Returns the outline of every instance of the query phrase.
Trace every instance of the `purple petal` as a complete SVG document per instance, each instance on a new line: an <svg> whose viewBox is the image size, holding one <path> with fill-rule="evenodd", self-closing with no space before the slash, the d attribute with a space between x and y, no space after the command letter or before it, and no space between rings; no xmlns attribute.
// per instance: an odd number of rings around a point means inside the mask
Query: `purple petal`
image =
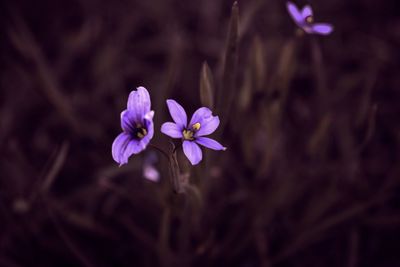
<svg viewBox="0 0 400 267"><path fill-rule="evenodd" d="M132 154L136 154L143 150L142 146L141 146L137 140L132 139L130 135L126 133L121 133L121 134L117 136L112 145L112 154L113 158L116 162L120 164L120 166L127 163L128 159Z"/></svg>
<svg viewBox="0 0 400 267"><path fill-rule="evenodd" d="M218 142L213 139L205 137L200 137L196 138L196 143L197 143L205 147L215 150L226 150L226 147L224 147Z"/></svg>
<svg viewBox="0 0 400 267"><path fill-rule="evenodd" d="M299 25L304 24L304 18L297 7L296 6L296 5L289 1L288 0L287 5L286 3L287 9L290 15L295 22L295 23Z"/></svg>
<svg viewBox="0 0 400 267"><path fill-rule="evenodd" d="M152 151L148 152L150 153L145 154L143 165L143 175L146 179L154 182L158 182L160 178L160 174L156 167L153 165L158 162L158 158L156 153Z"/></svg>
<svg viewBox="0 0 400 267"><path fill-rule="evenodd" d="M113 158L116 162L121 164L122 160L122 156L125 150L127 145L129 142L131 138L129 134L125 133L121 133L121 134L117 136L112 145L112 156Z"/></svg>
<svg viewBox="0 0 400 267"><path fill-rule="evenodd" d="M217 129L220 123L219 117L218 116L214 116L207 120L204 120L202 125L200 129L196 132L195 136L197 137L211 134Z"/></svg>
<svg viewBox="0 0 400 267"><path fill-rule="evenodd" d="M123 110L125 111L121 112L121 126L124 131L129 132L133 132L136 126L135 117L133 112L129 110Z"/></svg>
<svg viewBox="0 0 400 267"><path fill-rule="evenodd" d="M155 112L152 110L148 112L147 112L144 117L146 120L151 120L152 122L154 115Z"/></svg>
<svg viewBox="0 0 400 267"><path fill-rule="evenodd" d="M311 16L313 16L313 12L311 7L310 5L306 5L301 12L301 15L304 20L308 17Z"/></svg>
<svg viewBox="0 0 400 267"><path fill-rule="evenodd" d="M212 114L211 110L205 107L202 107L195 111L189 124L189 128L191 128L194 124L198 123L200 124L200 128L195 134L195 136L200 136L207 135L212 133L216 130L219 125L220 121L218 116L212 116Z"/></svg>
<svg viewBox="0 0 400 267"><path fill-rule="evenodd" d="M133 112L133 117L136 122L140 122L143 117L149 112L150 112L151 106L151 102L149 94L145 87L138 87L136 91L132 91L129 96L127 105L127 109Z"/></svg>
<svg viewBox="0 0 400 267"><path fill-rule="evenodd" d="M190 129L195 123L200 123L202 126L202 122L212 117L212 112L210 109L205 107L200 107L202 108L197 109L192 116L192 117L188 126L189 126Z"/></svg>
<svg viewBox="0 0 400 267"><path fill-rule="evenodd" d="M179 127L176 123L169 122L165 122L161 127L161 132L173 138L182 138L182 133L183 129Z"/></svg>
<svg viewBox="0 0 400 267"><path fill-rule="evenodd" d="M132 137L132 135L128 132L124 132L117 136L112 145L112 155L114 160L121 165L128 163L128 158L133 154L137 154L144 150L147 146L154 135L154 125L152 120L148 120L145 115L144 122L147 130L147 134L143 138L139 140Z"/></svg>
<svg viewBox="0 0 400 267"><path fill-rule="evenodd" d="M130 110L124 110L121 114L121 125L123 130L127 133L135 133L136 123L134 120L134 112ZM140 121L140 123L144 123L143 127L145 127L147 131L147 135L142 139L140 141L144 142L146 146L147 145L154 134L154 126L153 121L154 111L149 111Z"/></svg>
<svg viewBox="0 0 400 267"><path fill-rule="evenodd" d="M200 148L195 142L189 141L184 141L183 144L183 149L184 153L191 163L193 165L195 165L199 163L202 159L202 152Z"/></svg>
<svg viewBox="0 0 400 267"><path fill-rule="evenodd" d="M190 129L194 124L198 123L200 124L200 128L199 129L195 134L196 137L199 136L207 135L212 133L216 130L220 123L219 117L217 116L212 116L212 112L208 108L202 107L197 110L193 115L189 125Z"/></svg>
<svg viewBox="0 0 400 267"><path fill-rule="evenodd" d="M143 141L141 140L139 141L135 139L132 139L127 145L125 150L122 155L120 165L126 164L128 162L128 158L133 154L137 154L144 150L146 146L145 146Z"/></svg>
<svg viewBox="0 0 400 267"><path fill-rule="evenodd" d="M177 125L181 128L183 129L187 124L187 116L185 111L181 105L179 104L174 100L169 99L165 102L167 102L167 105L172 118Z"/></svg>
<svg viewBox="0 0 400 267"><path fill-rule="evenodd" d="M154 111L151 111L145 115L144 120L145 127L147 131L147 134L141 139L140 140L140 146L143 147L142 150L146 148L152 138L153 138L154 134L154 124L152 118Z"/></svg>
<svg viewBox="0 0 400 267"><path fill-rule="evenodd" d="M312 25L312 29L313 33L324 35L326 35L330 34L333 30L333 26L331 24L325 23L316 23Z"/></svg>
<svg viewBox="0 0 400 267"><path fill-rule="evenodd" d="M154 182L158 182L160 179L160 174L157 169L153 166L149 164L150 165L145 165L143 168L143 175L146 179L151 181Z"/></svg>

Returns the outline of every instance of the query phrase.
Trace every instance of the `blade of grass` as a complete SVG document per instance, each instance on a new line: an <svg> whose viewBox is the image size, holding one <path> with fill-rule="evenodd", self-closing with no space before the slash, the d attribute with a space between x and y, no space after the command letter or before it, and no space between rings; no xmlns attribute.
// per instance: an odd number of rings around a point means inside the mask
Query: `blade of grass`
<svg viewBox="0 0 400 267"><path fill-rule="evenodd" d="M214 94L215 90L213 76L211 71L207 63L208 62L204 62L202 66L201 72L200 75L200 98L202 106L209 107L207 108L213 109L214 107Z"/></svg>
<svg viewBox="0 0 400 267"><path fill-rule="evenodd" d="M16 29L15 31L10 30L9 33L10 38L16 49L25 57L32 60L35 63L39 80L43 85L38 87L43 94L60 115L60 116L73 132L80 134L84 126L80 124L75 115L71 105L67 97L61 93L60 85L46 59L39 45L23 20L18 18L14 18Z"/></svg>
<svg viewBox="0 0 400 267"><path fill-rule="evenodd" d="M228 120L228 115L230 111L234 97L237 93L236 86L236 80L238 53L238 38L239 16L239 10L237 2L235 1L232 7L231 15L228 32L226 45L224 59L224 67L221 87L219 92L218 105L218 114L221 114L221 124L220 128L224 129L225 126Z"/></svg>

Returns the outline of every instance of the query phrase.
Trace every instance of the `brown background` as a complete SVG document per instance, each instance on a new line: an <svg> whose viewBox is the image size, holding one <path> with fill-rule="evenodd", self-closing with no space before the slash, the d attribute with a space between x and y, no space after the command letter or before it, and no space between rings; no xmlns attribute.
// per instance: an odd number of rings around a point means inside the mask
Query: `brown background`
<svg viewBox="0 0 400 267"><path fill-rule="evenodd" d="M286 11L284 1L243 0L239 2L239 33L235 47L234 37L227 41L232 2L211 0L195 1L83 1L7 1L2 9L0 124L0 266L369 266L400 266L399 159L400 130L399 73L400 17L395 1L312 1L316 21L331 22L335 27L333 34L326 37L311 36L295 37L295 26ZM142 178L143 159L152 149L131 158L128 165L118 168L111 156L111 143L120 131L119 113L124 109L129 92L141 84L150 91L155 116L156 132L153 142L168 150L170 141L158 131L162 122L170 119L165 103L166 98L174 98L184 106L189 114L202 105L199 94L200 69L205 60L210 67L214 79L215 111L224 123L213 136L229 149L225 152L207 151L203 162L192 169L179 153L182 172L190 177L192 189L181 195L174 195L171 190L167 163L161 156L157 165L162 180L157 184Z"/></svg>

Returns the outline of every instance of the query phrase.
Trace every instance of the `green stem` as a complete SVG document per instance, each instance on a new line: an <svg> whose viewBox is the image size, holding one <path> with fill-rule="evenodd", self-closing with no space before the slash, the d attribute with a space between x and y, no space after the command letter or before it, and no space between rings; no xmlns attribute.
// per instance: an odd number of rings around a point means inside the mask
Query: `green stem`
<svg viewBox="0 0 400 267"><path fill-rule="evenodd" d="M170 158L167 152L161 148L151 143L150 142L149 146L155 149L159 152L164 156L165 156L168 161L170 160Z"/></svg>

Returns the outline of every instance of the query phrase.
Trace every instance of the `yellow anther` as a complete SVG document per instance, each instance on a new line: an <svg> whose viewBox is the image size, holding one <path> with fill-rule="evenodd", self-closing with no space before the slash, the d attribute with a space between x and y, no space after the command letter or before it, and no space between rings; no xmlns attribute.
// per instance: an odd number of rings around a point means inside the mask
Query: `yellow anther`
<svg viewBox="0 0 400 267"><path fill-rule="evenodd" d="M147 130L144 128L138 128L138 130L137 134L136 134L138 138L142 139L143 137L147 135Z"/></svg>
<svg viewBox="0 0 400 267"><path fill-rule="evenodd" d="M192 128L193 130L197 131L201 128L201 124L198 122L194 124L193 123Z"/></svg>
<svg viewBox="0 0 400 267"><path fill-rule="evenodd" d="M182 133L183 133L183 138L186 140L194 140L193 135L194 135L193 131L184 129Z"/></svg>
<svg viewBox="0 0 400 267"><path fill-rule="evenodd" d="M313 16L309 16L307 17L306 18L306 22L309 23L313 23L314 21Z"/></svg>

